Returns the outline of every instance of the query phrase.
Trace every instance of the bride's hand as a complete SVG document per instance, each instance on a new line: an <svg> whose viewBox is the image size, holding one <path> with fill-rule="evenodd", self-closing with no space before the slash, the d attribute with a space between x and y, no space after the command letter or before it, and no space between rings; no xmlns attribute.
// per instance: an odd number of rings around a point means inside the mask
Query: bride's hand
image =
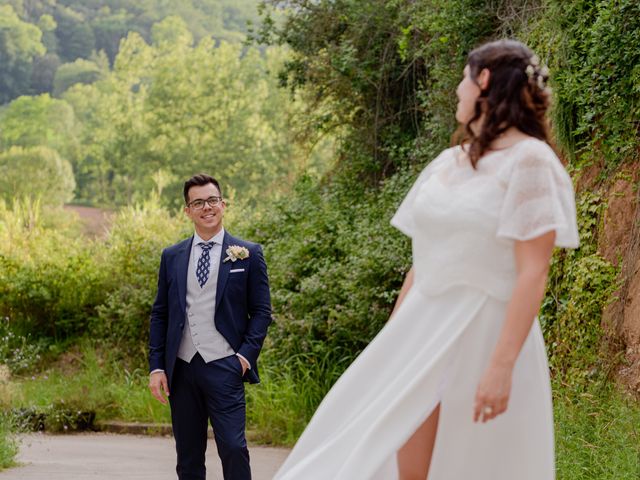
<svg viewBox="0 0 640 480"><path fill-rule="evenodd" d="M474 410L474 422L480 421L485 422L492 419L506 411L508 404L511 388L512 367L505 365L496 365L492 364L486 370L479 384L476 392Z"/></svg>

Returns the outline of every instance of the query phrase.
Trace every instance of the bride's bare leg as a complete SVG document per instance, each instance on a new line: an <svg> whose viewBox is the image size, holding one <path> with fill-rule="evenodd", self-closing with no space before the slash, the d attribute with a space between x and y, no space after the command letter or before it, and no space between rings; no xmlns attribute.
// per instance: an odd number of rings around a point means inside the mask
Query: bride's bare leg
<svg viewBox="0 0 640 480"><path fill-rule="evenodd" d="M431 414L409 439L398 451L397 456L399 471L399 480L424 480L427 478L436 436L438 424L440 405L438 405Z"/></svg>

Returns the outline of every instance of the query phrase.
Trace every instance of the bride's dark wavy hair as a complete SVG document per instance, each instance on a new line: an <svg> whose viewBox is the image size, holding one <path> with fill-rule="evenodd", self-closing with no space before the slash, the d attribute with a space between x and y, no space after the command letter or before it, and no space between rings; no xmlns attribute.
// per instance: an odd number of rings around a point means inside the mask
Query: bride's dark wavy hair
<svg viewBox="0 0 640 480"><path fill-rule="evenodd" d="M526 134L549 143L548 128L545 116L550 100L549 91L546 87L548 73L545 68L541 68L537 58L531 50L520 42L513 40L498 40L483 45L475 49L469 54L467 63L471 79L476 81L481 71L486 68L490 73L488 87L482 91L476 102L473 116L455 137L460 139L458 143L463 144L474 168L481 157L489 148L493 140L510 127L515 127ZM484 118L479 132L476 136L470 125L479 120L484 113Z"/></svg>

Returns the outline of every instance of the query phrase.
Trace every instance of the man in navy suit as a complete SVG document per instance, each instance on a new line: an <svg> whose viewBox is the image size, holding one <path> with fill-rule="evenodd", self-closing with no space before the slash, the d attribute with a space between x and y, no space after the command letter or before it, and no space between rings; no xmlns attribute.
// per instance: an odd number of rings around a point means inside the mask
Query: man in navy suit
<svg viewBox="0 0 640 480"><path fill-rule="evenodd" d="M160 401L166 404L169 398L177 456L177 471L179 480L206 480L205 455L207 441L207 421L211 422L225 480L249 480L251 476L248 451L245 437L246 407L243 381L259 383L257 360L271 320L270 296L266 264L260 246L234 237L224 230L222 222L226 205L218 182L208 175L200 174L189 179L184 185L185 212L195 226L194 236L163 250L160 264L157 295L152 310L150 322L150 391Z"/></svg>

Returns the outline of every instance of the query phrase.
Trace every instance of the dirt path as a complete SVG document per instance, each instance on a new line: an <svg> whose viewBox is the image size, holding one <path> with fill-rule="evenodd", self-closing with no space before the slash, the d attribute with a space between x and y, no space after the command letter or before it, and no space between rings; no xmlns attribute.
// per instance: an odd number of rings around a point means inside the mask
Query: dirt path
<svg viewBox="0 0 640 480"><path fill-rule="evenodd" d="M29 434L20 437L20 452L17 459L20 466L0 472L0 480L111 480L115 479L138 480L144 479L165 480L176 480L174 439L162 437L104 434L99 434L59 435ZM253 480L270 480L289 452L287 449L252 446L250 450ZM222 474L214 443L210 441L207 450L207 480L222 480Z"/></svg>

